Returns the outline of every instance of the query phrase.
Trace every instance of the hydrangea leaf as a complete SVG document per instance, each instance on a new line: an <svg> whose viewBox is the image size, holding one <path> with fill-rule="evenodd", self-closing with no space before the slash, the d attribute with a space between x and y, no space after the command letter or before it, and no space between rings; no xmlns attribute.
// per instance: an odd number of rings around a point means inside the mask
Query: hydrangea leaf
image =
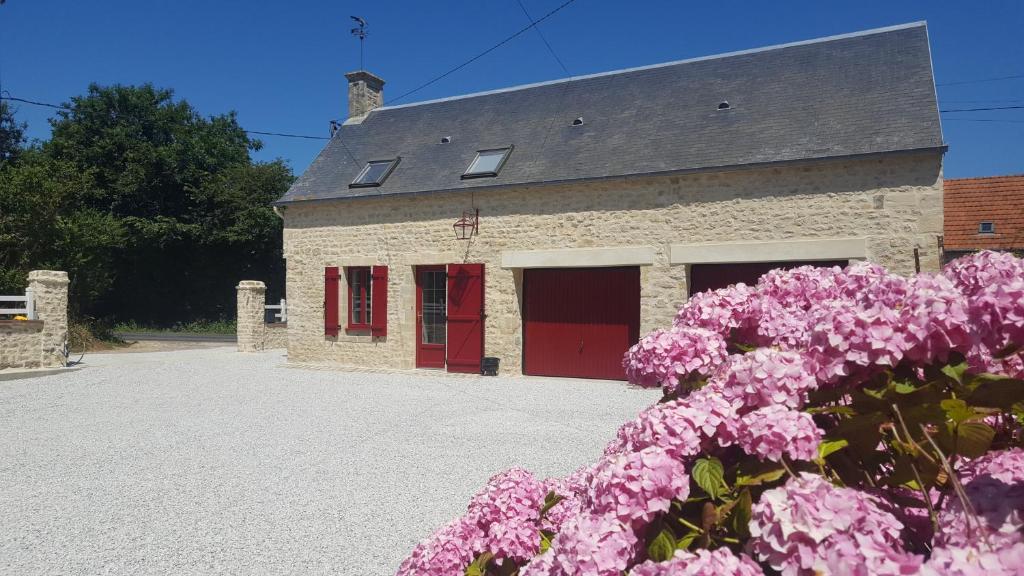
<svg viewBox="0 0 1024 576"><path fill-rule="evenodd" d="M961 399L946 399L941 401L940 405L945 412L947 418L957 424L958 424L974 416L974 411L970 409L965 401Z"/></svg>
<svg viewBox="0 0 1024 576"><path fill-rule="evenodd" d="M685 535L676 542L676 550L688 550L690 546L700 535L700 533L696 531L691 531Z"/></svg>
<svg viewBox="0 0 1024 576"><path fill-rule="evenodd" d="M995 436L995 431L992 427L980 422L964 422L957 427L957 453L968 458L976 458L985 454L988 450Z"/></svg>
<svg viewBox="0 0 1024 576"><path fill-rule="evenodd" d="M540 543L539 550L538 554L542 554L546 552L550 549L551 543L554 536L552 532L545 530L540 530Z"/></svg>
<svg viewBox="0 0 1024 576"><path fill-rule="evenodd" d="M779 479L786 474L786 470L783 468L779 468L753 475L737 475L736 486L755 486L760 484L773 482Z"/></svg>
<svg viewBox="0 0 1024 576"><path fill-rule="evenodd" d="M557 494L553 491L549 491L545 497L544 504L540 511L540 516L543 518L548 511L555 506L565 498Z"/></svg>
<svg viewBox="0 0 1024 576"><path fill-rule="evenodd" d="M738 498L734 502L728 517L729 526L733 533L742 537L747 537L749 534L749 524L752 514L752 497L749 490L743 490Z"/></svg>
<svg viewBox="0 0 1024 576"><path fill-rule="evenodd" d="M847 440L840 438L841 439L825 440L820 443L818 447L819 458L823 460L830 455L848 446L850 444Z"/></svg>
<svg viewBox="0 0 1024 576"><path fill-rule="evenodd" d="M713 458L702 458L697 460L692 469L691 476L700 488L713 498L719 498L727 488L724 477L724 468L720 460Z"/></svg>
<svg viewBox="0 0 1024 576"><path fill-rule="evenodd" d="M493 554L489 552L482 552L465 570L465 576L485 576L487 572L487 565L493 557Z"/></svg>
<svg viewBox="0 0 1024 576"><path fill-rule="evenodd" d="M972 405L1009 409L1015 403L1024 401L1024 380L1000 379L998 380L982 380L967 398L968 402Z"/></svg>
<svg viewBox="0 0 1024 576"><path fill-rule="evenodd" d="M677 543L672 533L668 528L664 528L658 534L648 545L647 550L649 558L658 562L663 562L671 559L676 549Z"/></svg>
<svg viewBox="0 0 1024 576"><path fill-rule="evenodd" d="M946 365L941 368L942 373L959 383L963 383L963 376L968 368L967 362L961 362L957 364L950 364Z"/></svg>

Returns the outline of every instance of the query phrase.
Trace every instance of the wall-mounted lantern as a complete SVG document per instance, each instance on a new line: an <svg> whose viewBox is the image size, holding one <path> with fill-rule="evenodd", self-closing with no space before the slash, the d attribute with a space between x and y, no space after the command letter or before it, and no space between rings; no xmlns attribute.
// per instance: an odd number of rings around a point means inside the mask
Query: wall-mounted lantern
<svg viewBox="0 0 1024 576"><path fill-rule="evenodd" d="M479 222L479 208L472 211L464 211L462 216L453 226L457 239L462 240L468 240L473 236L478 234Z"/></svg>

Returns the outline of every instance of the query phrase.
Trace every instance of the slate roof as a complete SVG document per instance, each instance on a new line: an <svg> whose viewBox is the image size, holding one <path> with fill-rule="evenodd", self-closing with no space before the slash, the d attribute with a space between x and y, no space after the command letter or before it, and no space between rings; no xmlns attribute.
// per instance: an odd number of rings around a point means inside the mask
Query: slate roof
<svg viewBox="0 0 1024 576"><path fill-rule="evenodd" d="M345 124L279 203L323 199L405 194L682 171L933 148L943 146L926 25L917 23L798 43L613 72L406 105L386 106L373 111L360 123ZM498 177L466 180L460 178L478 150L512 145L514 149ZM366 161L402 157L399 165L379 188L348 188ZM572 120L581 115L585 124L572 127ZM722 100L731 104L729 110L717 110ZM452 143L439 143L447 135Z"/></svg>
<svg viewBox="0 0 1024 576"><path fill-rule="evenodd" d="M1024 249L1024 175L976 178L950 179L944 180L944 248L949 251L988 249ZM995 234L979 234L979 224L984 221L993 222L995 226Z"/></svg>

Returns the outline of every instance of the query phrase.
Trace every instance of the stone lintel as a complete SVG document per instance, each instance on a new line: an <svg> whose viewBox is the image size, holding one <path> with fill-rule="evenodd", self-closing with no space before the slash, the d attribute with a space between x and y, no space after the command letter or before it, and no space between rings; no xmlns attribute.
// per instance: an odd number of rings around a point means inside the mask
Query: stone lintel
<svg viewBox="0 0 1024 576"><path fill-rule="evenodd" d="M601 267L626 266L650 266L654 264L656 251L654 247L641 246L635 247L601 248L585 248L515 251L502 251L501 256L501 267L506 269L525 268Z"/></svg>
<svg viewBox="0 0 1024 576"><path fill-rule="evenodd" d="M669 258L670 264L741 263L783 261L862 259L867 258L867 245L866 238L846 238L832 239L823 238L777 241L716 243L696 244L671 244Z"/></svg>

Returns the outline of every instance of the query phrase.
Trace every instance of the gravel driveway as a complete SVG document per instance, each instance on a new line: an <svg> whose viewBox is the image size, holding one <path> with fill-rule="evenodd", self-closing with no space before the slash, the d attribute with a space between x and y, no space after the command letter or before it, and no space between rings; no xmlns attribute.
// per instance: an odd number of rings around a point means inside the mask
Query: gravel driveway
<svg viewBox="0 0 1024 576"><path fill-rule="evenodd" d="M462 512L470 496L494 473L516 464L541 476L565 474L596 458L619 424L656 399L658 394L612 382L523 378L467 378L285 369L281 352L242 355L227 348L152 353L87 355L85 370L34 379L0 382L0 574L392 574L411 547L436 527Z"/></svg>

